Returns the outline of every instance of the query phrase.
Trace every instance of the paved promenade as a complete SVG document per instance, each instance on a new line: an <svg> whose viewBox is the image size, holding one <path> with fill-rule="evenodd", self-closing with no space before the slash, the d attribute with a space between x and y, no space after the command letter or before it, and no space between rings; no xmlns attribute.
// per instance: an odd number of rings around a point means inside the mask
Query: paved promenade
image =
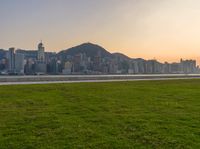
<svg viewBox="0 0 200 149"><path fill-rule="evenodd" d="M123 81L131 81L150 80L162 80L181 79L200 79L200 74L186 74L188 75L180 74L163 74L159 75L54 75L34 76L0 76L0 85L8 85L27 84L41 84L60 83L69 83L88 82L104 82Z"/></svg>

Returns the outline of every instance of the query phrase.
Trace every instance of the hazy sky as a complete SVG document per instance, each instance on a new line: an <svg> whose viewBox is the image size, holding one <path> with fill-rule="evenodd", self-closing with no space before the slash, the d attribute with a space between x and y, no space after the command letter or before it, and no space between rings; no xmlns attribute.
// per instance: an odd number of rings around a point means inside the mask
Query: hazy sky
<svg viewBox="0 0 200 149"><path fill-rule="evenodd" d="M111 52L121 52L131 57L142 57L148 59L156 58L161 61L176 61L181 58L194 58L200 60L200 0L0 0L0 48L4 48L6 49L12 46L17 48L32 49L36 49L37 44L41 39L43 40L47 51L58 51L86 42L90 42L98 44L102 46Z"/></svg>

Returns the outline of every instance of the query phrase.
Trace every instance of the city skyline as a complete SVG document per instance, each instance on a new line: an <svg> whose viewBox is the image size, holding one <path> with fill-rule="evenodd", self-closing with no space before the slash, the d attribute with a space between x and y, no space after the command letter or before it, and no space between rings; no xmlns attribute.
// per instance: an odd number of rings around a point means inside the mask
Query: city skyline
<svg viewBox="0 0 200 149"><path fill-rule="evenodd" d="M109 49L107 49L101 45L100 45L96 43L86 42L84 43L80 43L76 45L74 45L70 47L56 51L51 51L45 48L45 52L48 53L53 53L57 54L63 51L66 51L74 47L80 46L86 44L90 44L99 46L103 48L111 54L115 54L115 53L124 55L125 56L126 56L131 59L136 59L140 58L146 60L155 60L161 63L166 63L164 62L171 63L176 63L180 62L181 59L191 60L195 60L197 59L189 58L183 58L181 57L175 61L171 60L172 61L162 60L164 61L157 59L155 58L157 57L149 58L150 59L143 57L131 57L125 53L123 53L120 51L111 52ZM1 48L0 46L0 50L10 51L9 50L9 49L22 50L24 50L28 52L31 51L36 51L38 50L38 46L34 46L36 47L32 49L26 49L18 47L10 46L10 47L6 49L7 48ZM41 41L37 43L41 43L46 45L44 41L43 43L43 40L39 40L37 41ZM199 64L197 60L197 64L199 67Z"/></svg>
<svg viewBox="0 0 200 149"><path fill-rule="evenodd" d="M63 0L56 1L50 0L45 0L41 1L37 0L32 0L28 1L24 0L13 1L1 0L0 10L1 26L0 30L1 34L0 41L0 48L7 49L12 46L17 48L28 49L36 49L35 44L41 39L43 40L46 46L46 51L52 51L57 52L81 43L90 42L98 44L104 47L112 53L119 52L127 55L132 58L138 58L151 59L155 58L162 62L166 61L170 62L179 61L180 58L187 59L196 59L199 65L200 57L200 47L198 39L200 39L200 23L199 18L200 14L199 7L200 2L196 0L139 0L127 0L123 1L117 0L108 0L94 1L92 2L88 0L81 1Z"/></svg>
<svg viewBox="0 0 200 149"><path fill-rule="evenodd" d="M139 57L131 57L125 53L123 53L120 51L116 51L112 52L108 49L107 49L101 45L98 46L102 46L100 47L104 48L109 52L112 54L117 53L123 54L124 55L132 59L136 59L139 58L147 60L155 60L161 63L166 63L164 62L171 63L179 63L181 59L192 60L196 60L196 62L198 66L200 65L200 61L198 61L198 58L184 57L177 57L174 59L169 60L163 59L164 60L158 59L155 57L151 58ZM83 44L92 43L90 44L99 45L96 43L87 42L83 43L80 43L76 45L74 45L70 47L63 49L55 51L51 51L47 49L44 50L47 52L55 53L59 53L59 52L67 50L73 47L79 46ZM10 50L8 49L13 48L17 50L35 51L36 49L36 52L38 48L36 45L35 48L31 49L26 49L18 47L19 48L13 47L15 46L10 46L10 47L6 49L5 48L1 48L0 46L0 49L5 50ZM37 40L40 41L41 43L45 43L47 42L43 42L43 40Z"/></svg>
<svg viewBox="0 0 200 149"><path fill-rule="evenodd" d="M119 53L111 53L99 45L94 44L90 43L84 43L80 45L71 47L71 48L61 51L57 53L53 52L45 52L45 47L42 41L37 45L37 50L30 50L16 49L12 47L7 50L0 49L0 75L36 75L55 74L59 75L63 74L67 75L74 74L72 75L83 74L88 74L92 75L96 74L100 75L101 74L196 74L200 72L200 68L197 64L196 60L189 59L182 59L178 62L168 63L169 62L162 63L154 59L150 60L146 60L141 58L132 59L123 54Z"/></svg>

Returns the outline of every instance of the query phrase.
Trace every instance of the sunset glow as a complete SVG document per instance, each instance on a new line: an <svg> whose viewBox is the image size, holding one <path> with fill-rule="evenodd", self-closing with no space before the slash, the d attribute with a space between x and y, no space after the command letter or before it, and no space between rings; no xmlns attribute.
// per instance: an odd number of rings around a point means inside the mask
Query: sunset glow
<svg viewBox="0 0 200 149"><path fill-rule="evenodd" d="M0 10L1 26L0 31L1 35L0 40L0 48L7 49L12 46L25 49L36 49L37 43L41 40L43 40L47 51L59 51L86 42L90 42L98 44L102 46L110 52L121 52L133 58L139 57L147 59L153 59L155 58L160 61L179 61L181 58L196 59L199 64L200 58L200 0L113 0L55 0L0 0Z"/></svg>

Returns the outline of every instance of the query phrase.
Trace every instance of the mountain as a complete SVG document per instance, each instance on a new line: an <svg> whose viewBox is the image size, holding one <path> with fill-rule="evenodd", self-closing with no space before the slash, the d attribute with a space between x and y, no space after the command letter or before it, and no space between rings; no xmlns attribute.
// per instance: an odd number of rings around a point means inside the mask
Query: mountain
<svg viewBox="0 0 200 149"><path fill-rule="evenodd" d="M131 58L121 53L114 53L111 55L115 56L113 57L121 61L127 61L131 60Z"/></svg>
<svg viewBox="0 0 200 149"><path fill-rule="evenodd" d="M94 57L98 55L100 55L102 57L109 57L109 58L113 57L113 55L107 51L107 50L100 46L95 44L89 43L86 43L82 44L78 46L73 47L66 50L64 50L58 53L58 56L63 58L69 56L67 55L74 56L81 53L85 53L87 57Z"/></svg>

